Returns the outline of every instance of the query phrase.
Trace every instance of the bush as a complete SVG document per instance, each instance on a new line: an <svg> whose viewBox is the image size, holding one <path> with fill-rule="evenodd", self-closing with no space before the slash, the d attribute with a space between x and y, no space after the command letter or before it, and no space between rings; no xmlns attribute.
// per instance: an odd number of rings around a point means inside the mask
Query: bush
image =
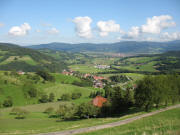
<svg viewBox="0 0 180 135"><path fill-rule="evenodd" d="M49 102L53 102L55 97L54 93L50 93L49 96Z"/></svg>
<svg viewBox="0 0 180 135"><path fill-rule="evenodd" d="M18 116L16 117L14 118L16 119L24 119L29 112L28 111L23 109L19 109L16 115Z"/></svg>
<svg viewBox="0 0 180 135"><path fill-rule="evenodd" d="M13 104L13 102L11 98L9 97L8 99L4 100L3 105L5 107L11 107Z"/></svg>
<svg viewBox="0 0 180 135"><path fill-rule="evenodd" d="M81 97L83 95L79 92L77 93L72 93L72 99L77 99Z"/></svg>
<svg viewBox="0 0 180 135"><path fill-rule="evenodd" d="M90 103L83 103L79 105L77 111L76 115L80 118L87 118L96 117L98 114L99 110L100 109L94 106Z"/></svg>
<svg viewBox="0 0 180 135"><path fill-rule="evenodd" d="M50 81L54 82L55 80L55 78L47 72L45 71L39 71L35 73L40 76L45 80L48 81Z"/></svg>
<svg viewBox="0 0 180 135"><path fill-rule="evenodd" d="M72 104L60 104L59 108L56 112L57 116L62 119L66 120L71 119L75 117L76 109L75 105L71 103Z"/></svg>
<svg viewBox="0 0 180 135"><path fill-rule="evenodd" d="M49 101L48 96L49 95L44 94L44 96L43 94L39 100L39 102L43 103L47 103Z"/></svg>
<svg viewBox="0 0 180 135"><path fill-rule="evenodd" d="M71 99L71 95L67 93L68 94L64 94L61 96L61 100L66 101L70 101Z"/></svg>
<svg viewBox="0 0 180 135"><path fill-rule="evenodd" d="M28 91L28 95L31 97L36 97L37 95L37 89L33 88L32 88Z"/></svg>

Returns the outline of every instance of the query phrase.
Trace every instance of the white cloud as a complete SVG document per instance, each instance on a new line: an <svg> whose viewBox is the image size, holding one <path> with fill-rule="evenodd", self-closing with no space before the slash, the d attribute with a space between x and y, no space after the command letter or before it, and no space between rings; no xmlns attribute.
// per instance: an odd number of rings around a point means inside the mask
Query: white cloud
<svg viewBox="0 0 180 135"><path fill-rule="evenodd" d="M153 16L152 18L148 18L147 21L148 22L144 25L142 25L141 30L142 28L142 32L147 33L158 34L163 30L170 27L176 26L176 23L172 21L172 17L168 15L163 15L159 16Z"/></svg>
<svg viewBox="0 0 180 135"><path fill-rule="evenodd" d="M138 38L140 34L141 31L139 27L135 26L134 26L132 27L131 27L130 31L124 34L123 37L123 38L127 39L131 39Z"/></svg>
<svg viewBox="0 0 180 135"><path fill-rule="evenodd" d="M31 26L27 23L25 23L20 26L14 26L9 30L9 34L15 36L22 36L27 35L29 30L31 30Z"/></svg>
<svg viewBox="0 0 180 135"><path fill-rule="evenodd" d="M48 34L58 34L59 32L60 31L55 28L52 28L46 32L50 33Z"/></svg>
<svg viewBox="0 0 180 135"><path fill-rule="evenodd" d="M115 23L115 21L111 20L107 21L101 21L97 22L97 26L99 30L99 35L102 36L106 36L110 33L108 32L121 32L120 27L120 25Z"/></svg>
<svg viewBox="0 0 180 135"><path fill-rule="evenodd" d="M176 40L180 40L180 32L176 32L169 34L171 33L165 32L161 34L160 37L161 39L165 41Z"/></svg>
<svg viewBox="0 0 180 135"><path fill-rule="evenodd" d="M78 17L74 18L73 22L74 22L76 26L75 25L75 30L78 36L85 38L91 38L92 36L91 28L90 23L91 25L92 19L90 17L86 16L84 17Z"/></svg>

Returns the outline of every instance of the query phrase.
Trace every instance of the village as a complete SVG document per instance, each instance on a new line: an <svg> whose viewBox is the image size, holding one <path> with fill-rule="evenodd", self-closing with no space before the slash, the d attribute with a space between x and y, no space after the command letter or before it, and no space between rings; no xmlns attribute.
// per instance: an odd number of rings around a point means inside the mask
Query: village
<svg viewBox="0 0 180 135"><path fill-rule="evenodd" d="M62 74L67 75L74 76L82 78L91 78L93 82L93 87L96 88L104 88L105 87L105 83L103 83L103 80L108 80L108 78L100 76L92 75L94 74L84 73L86 74L80 73L72 70L66 71L68 70L63 70Z"/></svg>

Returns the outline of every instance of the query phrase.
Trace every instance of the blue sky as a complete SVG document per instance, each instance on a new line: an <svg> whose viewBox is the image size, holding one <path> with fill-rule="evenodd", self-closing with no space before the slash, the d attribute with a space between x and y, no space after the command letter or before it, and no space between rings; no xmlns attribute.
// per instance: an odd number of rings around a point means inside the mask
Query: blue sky
<svg viewBox="0 0 180 135"><path fill-rule="evenodd" d="M102 42L115 42L127 40L148 41L159 41L180 40L180 0L126 0L122 1L120 0L0 0L0 42L9 42L24 45L44 43L55 42L66 42L70 43L89 42L97 43Z"/></svg>

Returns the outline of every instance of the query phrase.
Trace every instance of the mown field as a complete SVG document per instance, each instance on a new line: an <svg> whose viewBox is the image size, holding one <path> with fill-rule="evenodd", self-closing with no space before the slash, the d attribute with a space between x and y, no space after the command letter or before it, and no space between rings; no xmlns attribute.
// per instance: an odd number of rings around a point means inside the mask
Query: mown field
<svg viewBox="0 0 180 135"><path fill-rule="evenodd" d="M164 112L162 112L153 116L148 117L137 120L131 123L116 127L112 128L109 128L92 132L86 133L81 134L84 135L179 135L180 133L180 108L176 108L178 109L169 110Z"/></svg>

